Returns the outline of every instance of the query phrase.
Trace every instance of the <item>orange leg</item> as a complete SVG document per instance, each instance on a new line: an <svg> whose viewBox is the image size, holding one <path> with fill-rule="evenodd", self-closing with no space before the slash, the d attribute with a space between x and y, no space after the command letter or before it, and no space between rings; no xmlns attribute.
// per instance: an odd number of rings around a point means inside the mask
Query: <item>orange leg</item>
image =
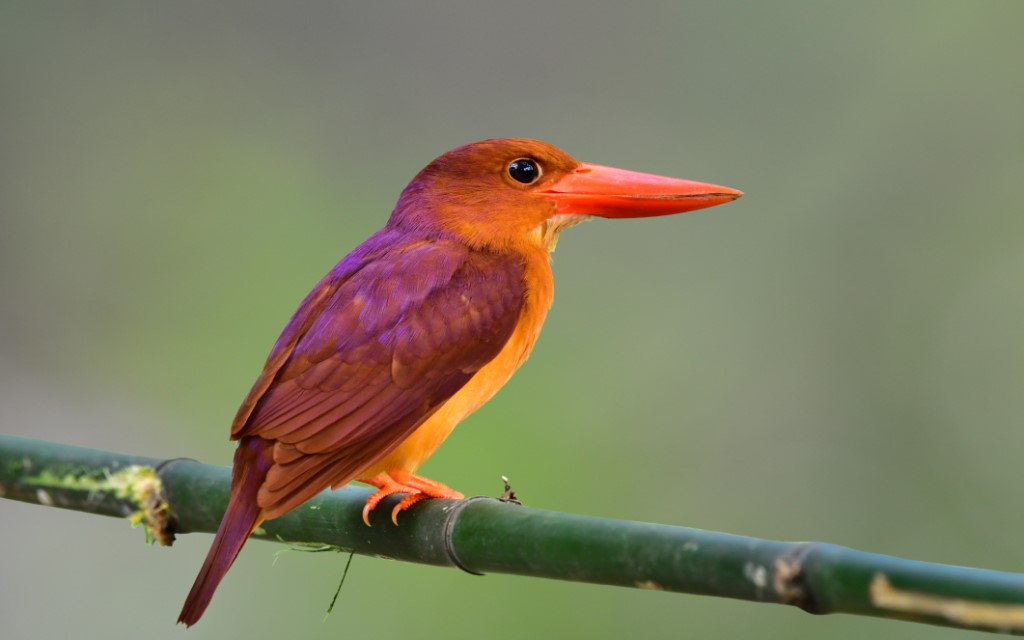
<svg viewBox="0 0 1024 640"><path fill-rule="evenodd" d="M408 494L393 508L391 516L392 522L397 525L397 515L423 499L430 498L463 499L464 495L440 483L401 469L396 469L368 478L361 478L357 480L380 489L368 498L362 512L364 522L370 527L369 515L384 498L392 494L401 493Z"/></svg>

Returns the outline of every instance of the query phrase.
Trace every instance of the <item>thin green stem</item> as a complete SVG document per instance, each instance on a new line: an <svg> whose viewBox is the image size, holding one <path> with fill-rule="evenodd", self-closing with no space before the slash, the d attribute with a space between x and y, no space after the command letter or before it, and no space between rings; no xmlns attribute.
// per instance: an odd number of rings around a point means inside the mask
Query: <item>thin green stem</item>
<svg viewBox="0 0 1024 640"><path fill-rule="evenodd" d="M424 501L402 516L401 527L390 524L388 504L378 509L370 529L361 521L361 510L370 490L354 487L323 493L287 515L265 523L253 536L290 544L332 547L361 554L464 569L471 573L504 573L794 605L815 614L848 613L991 631L1024 634L1024 575L915 561L864 552L825 543L788 543L666 525L611 520L533 509L489 498ZM155 539L170 545L176 533L215 532L227 501L231 471L185 459L165 461L0 435L0 497L100 514L124 517L146 524Z"/></svg>

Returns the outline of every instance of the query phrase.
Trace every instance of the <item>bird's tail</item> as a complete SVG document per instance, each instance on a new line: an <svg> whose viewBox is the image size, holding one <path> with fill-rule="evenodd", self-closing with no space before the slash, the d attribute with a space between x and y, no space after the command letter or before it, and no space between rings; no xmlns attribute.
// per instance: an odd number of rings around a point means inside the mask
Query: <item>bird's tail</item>
<svg viewBox="0 0 1024 640"><path fill-rule="evenodd" d="M258 437L246 437L241 440L235 454L231 490L228 505L208 554L185 602L177 622L190 626L198 621L208 606L216 589L246 542L248 537L263 520L263 514L257 502L257 494L266 477L272 463L273 443Z"/></svg>

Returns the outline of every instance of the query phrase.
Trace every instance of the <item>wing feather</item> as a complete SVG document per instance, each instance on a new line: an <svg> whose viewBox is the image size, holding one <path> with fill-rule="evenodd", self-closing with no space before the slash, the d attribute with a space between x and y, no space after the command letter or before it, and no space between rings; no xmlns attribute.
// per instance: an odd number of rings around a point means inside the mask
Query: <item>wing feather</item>
<svg viewBox="0 0 1024 640"><path fill-rule="evenodd" d="M444 240L407 239L397 231L386 229L367 241L327 275L302 304L278 340L261 375L237 414L231 437L256 436L275 441L274 462L258 495L267 518L286 512L328 486L342 485L392 450L501 351L517 325L525 299L524 266L520 257L471 250L461 244Z"/></svg>

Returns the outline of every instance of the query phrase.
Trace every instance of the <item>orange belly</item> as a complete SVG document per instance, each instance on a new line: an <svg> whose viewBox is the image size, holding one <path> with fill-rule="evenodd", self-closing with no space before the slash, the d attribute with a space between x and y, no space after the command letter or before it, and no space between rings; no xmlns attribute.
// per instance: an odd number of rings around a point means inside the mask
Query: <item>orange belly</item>
<svg viewBox="0 0 1024 640"><path fill-rule="evenodd" d="M506 345L495 358L483 367L457 392L397 447L384 457L359 474L361 478L367 478L389 470L401 469L413 472L441 445L458 423L484 404L504 385L527 358L536 341L553 298L553 283L547 255L545 251L527 256L527 268L524 275L529 285L523 311L518 324Z"/></svg>

